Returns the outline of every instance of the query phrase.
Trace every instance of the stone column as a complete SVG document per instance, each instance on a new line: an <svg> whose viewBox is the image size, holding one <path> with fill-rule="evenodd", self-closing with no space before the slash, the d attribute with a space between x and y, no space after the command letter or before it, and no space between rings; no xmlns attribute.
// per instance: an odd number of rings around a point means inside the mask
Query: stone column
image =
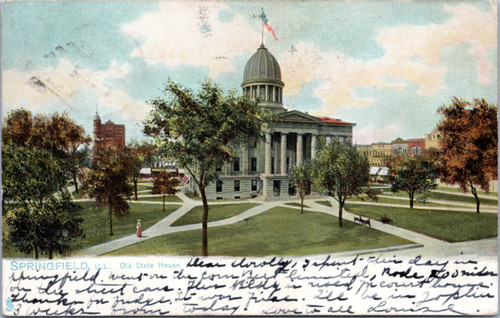
<svg viewBox="0 0 500 318"><path fill-rule="evenodd" d="M274 141L274 174L278 174L279 164L279 156L278 141L276 138Z"/></svg>
<svg viewBox="0 0 500 318"><path fill-rule="evenodd" d="M246 175L248 175L249 167L248 149L246 143L240 143L241 153L241 164L242 166L240 172L241 170L241 174Z"/></svg>
<svg viewBox="0 0 500 318"><path fill-rule="evenodd" d="M267 132L266 131L265 138L266 138L265 143L265 175L271 175L271 144L272 140L271 133Z"/></svg>
<svg viewBox="0 0 500 318"><path fill-rule="evenodd" d="M281 175L287 174L286 164L287 152L287 136L285 133L281 133L281 152L280 159L281 157L280 174L283 174Z"/></svg>
<svg viewBox="0 0 500 318"><path fill-rule="evenodd" d="M302 164L303 160L303 134L297 134L296 157L297 158L296 161L297 165L298 165Z"/></svg>
<svg viewBox="0 0 500 318"><path fill-rule="evenodd" d="M331 136L326 136L326 145L328 145L331 141Z"/></svg>
<svg viewBox="0 0 500 318"><path fill-rule="evenodd" d="M311 158L312 160L316 159L317 143L317 135L312 134L311 145Z"/></svg>

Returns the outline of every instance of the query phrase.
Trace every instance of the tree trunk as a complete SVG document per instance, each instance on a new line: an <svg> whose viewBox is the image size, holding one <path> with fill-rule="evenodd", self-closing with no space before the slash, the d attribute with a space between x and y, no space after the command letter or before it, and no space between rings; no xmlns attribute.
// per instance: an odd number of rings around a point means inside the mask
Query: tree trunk
<svg viewBox="0 0 500 318"><path fill-rule="evenodd" d="M410 208L413 208L414 202L414 193L409 193Z"/></svg>
<svg viewBox="0 0 500 318"><path fill-rule="evenodd" d="M339 227L342 228L343 211L344 202L340 201L339 202L339 209L338 213L339 223Z"/></svg>
<svg viewBox="0 0 500 318"><path fill-rule="evenodd" d="M79 193L78 187L77 174L75 173L73 174L72 174L75 187L75 193Z"/></svg>
<svg viewBox="0 0 500 318"><path fill-rule="evenodd" d="M476 188L471 186L471 191L475 198L476 202L476 211L479 215L480 211L480 202L477 192Z"/></svg>
<svg viewBox="0 0 500 318"><path fill-rule="evenodd" d="M203 206L202 227L202 256L206 257L207 255L208 257L208 215L209 209L205 191L205 187L200 187L200 192L202 200Z"/></svg>
<svg viewBox="0 0 500 318"><path fill-rule="evenodd" d="M37 245L35 243L34 247L35 255L35 259L38 259L39 258L39 254Z"/></svg>
<svg viewBox="0 0 500 318"><path fill-rule="evenodd" d="M49 248L49 256L48 254L49 259L53 259L53 249L51 245Z"/></svg>
<svg viewBox="0 0 500 318"><path fill-rule="evenodd" d="M301 195L301 214L303 214L304 210L304 205L303 200L304 202L304 196Z"/></svg>
<svg viewBox="0 0 500 318"><path fill-rule="evenodd" d="M137 179L134 175L133 179L134 185L134 191L135 199L137 202L138 198L138 188L137 190L138 177Z"/></svg>
<svg viewBox="0 0 500 318"><path fill-rule="evenodd" d="M110 235L113 235L112 222L112 207L111 203L108 204L109 216L109 223Z"/></svg>

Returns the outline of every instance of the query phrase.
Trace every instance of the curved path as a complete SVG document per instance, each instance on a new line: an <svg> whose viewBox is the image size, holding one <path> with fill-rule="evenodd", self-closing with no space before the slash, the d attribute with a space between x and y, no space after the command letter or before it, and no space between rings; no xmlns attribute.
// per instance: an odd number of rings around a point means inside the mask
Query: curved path
<svg viewBox="0 0 500 318"><path fill-rule="evenodd" d="M457 255L461 253L468 253L473 254L480 250L490 255L496 255L498 244L496 238L476 241L457 243L449 243L412 231L386 224L375 220L371 220L371 228L410 240L417 244L411 247L418 247L404 252L412 255L416 253L434 255L443 255L443 253L452 253L449 255ZM76 255L96 256L105 254L114 250L155 237L176 232L201 229L201 223L178 226L170 226L177 220L193 208L202 205L201 201L191 199L181 192L176 195L184 202L168 202L172 205L182 204L179 208L152 226L143 231L143 237L139 238L134 234L100 244L78 251ZM208 227L213 227L232 224L242 221L278 206L286 206L285 203L298 201L296 200L263 202L256 199L252 200L210 202L211 205L228 204L238 204L248 202L257 202L261 204L229 218L208 223ZM325 213L338 217L338 203L330 197L331 207L316 203L318 198L303 201L310 208L303 208L307 210ZM400 249L407 249L408 245L373 251L354 251L337 253L339 256L374 252L378 253L391 252ZM344 210L343 219L353 221L356 215L350 213ZM164 204L157 201L139 201L135 203L143 203ZM383 206L399 206L396 204L376 204ZM414 207L425 209L430 207ZM351 203L361 203L356 201Z"/></svg>

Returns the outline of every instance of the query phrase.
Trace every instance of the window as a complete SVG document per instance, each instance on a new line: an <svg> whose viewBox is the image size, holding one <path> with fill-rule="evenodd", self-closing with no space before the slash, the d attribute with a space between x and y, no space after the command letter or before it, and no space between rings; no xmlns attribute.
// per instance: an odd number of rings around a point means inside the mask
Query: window
<svg viewBox="0 0 500 318"><path fill-rule="evenodd" d="M233 171L235 172L239 172L240 170L240 159L239 157L235 157L233 160Z"/></svg>
<svg viewBox="0 0 500 318"><path fill-rule="evenodd" d="M251 181L251 191L257 191L258 184L258 180L254 179L252 180Z"/></svg>
<svg viewBox="0 0 500 318"><path fill-rule="evenodd" d="M255 157L251 157L251 172L256 172L257 170L257 158Z"/></svg>
<svg viewBox="0 0 500 318"><path fill-rule="evenodd" d="M217 180L216 183L216 192L221 193L219 192L223 192L222 191L223 182L219 180Z"/></svg>
<svg viewBox="0 0 500 318"><path fill-rule="evenodd" d="M218 172L222 171L222 166L221 165L217 165L216 167L216 171Z"/></svg>
<svg viewBox="0 0 500 318"><path fill-rule="evenodd" d="M234 192L239 192L240 190L240 180L234 180Z"/></svg>
<svg viewBox="0 0 500 318"><path fill-rule="evenodd" d="M272 157L271 160L271 174L274 174L275 172L275 161L274 159L276 158Z"/></svg>

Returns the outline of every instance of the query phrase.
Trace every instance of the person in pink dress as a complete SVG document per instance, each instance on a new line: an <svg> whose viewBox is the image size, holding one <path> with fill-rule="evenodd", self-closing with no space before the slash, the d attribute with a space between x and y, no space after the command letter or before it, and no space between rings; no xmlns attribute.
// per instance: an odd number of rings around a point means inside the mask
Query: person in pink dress
<svg viewBox="0 0 500 318"><path fill-rule="evenodd" d="M137 222L136 228L137 230L137 237L141 238L142 236L141 225L141 221L140 218Z"/></svg>

